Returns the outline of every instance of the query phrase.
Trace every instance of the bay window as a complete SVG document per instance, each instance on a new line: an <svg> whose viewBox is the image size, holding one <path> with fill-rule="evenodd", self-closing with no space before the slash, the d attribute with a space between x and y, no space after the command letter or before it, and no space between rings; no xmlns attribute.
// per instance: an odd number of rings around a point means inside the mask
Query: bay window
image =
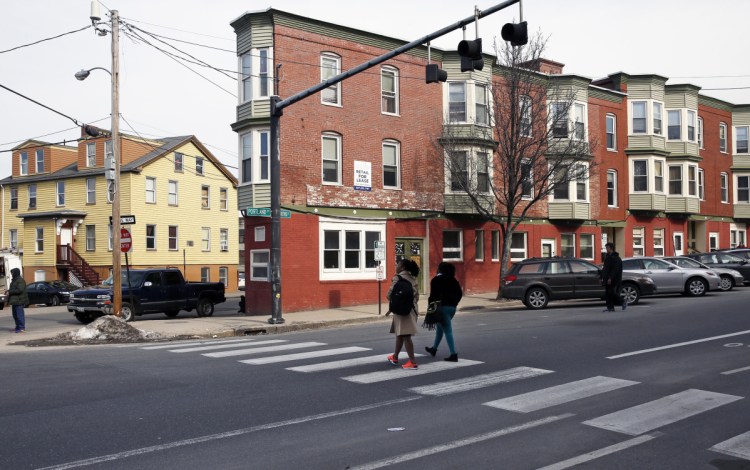
<svg viewBox="0 0 750 470"><path fill-rule="evenodd" d="M375 279L375 269L379 263L375 259L375 242L385 240L385 223L368 223L344 222L322 219L319 225L320 235L319 255L320 259L320 280Z"/></svg>

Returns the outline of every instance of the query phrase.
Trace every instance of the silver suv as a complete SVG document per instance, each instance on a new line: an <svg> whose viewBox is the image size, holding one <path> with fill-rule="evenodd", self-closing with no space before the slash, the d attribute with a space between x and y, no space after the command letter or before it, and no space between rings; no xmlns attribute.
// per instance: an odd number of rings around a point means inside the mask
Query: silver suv
<svg viewBox="0 0 750 470"><path fill-rule="evenodd" d="M701 296L710 290L720 290L720 278L718 274L711 270L688 268L682 268L664 259L652 257L623 258L623 272L648 275L656 284L660 294L671 293L682 293L692 296Z"/></svg>

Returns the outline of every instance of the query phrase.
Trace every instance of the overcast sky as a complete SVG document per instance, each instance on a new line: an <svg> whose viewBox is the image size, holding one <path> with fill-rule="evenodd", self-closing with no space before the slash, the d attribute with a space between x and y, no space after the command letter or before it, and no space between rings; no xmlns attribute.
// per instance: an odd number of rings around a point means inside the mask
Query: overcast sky
<svg viewBox="0 0 750 470"><path fill-rule="evenodd" d="M523 9L530 31L539 31L550 38L545 57L565 64L565 72L598 79L614 72L653 73L671 77L670 83L691 83L705 88L702 93L738 104L750 103L750 63L747 59L746 21L750 14L750 0L632 0L612 1L590 0L524 0ZM184 43L166 41L219 69L237 70L234 34L229 23L246 12L273 8L410 41L472 16L475 4L483 11L501 1L455 0L380 0L376 2L329 0L279 0L271 2L224 0L105 0L102 12L116 8L124 20L150 33L228 50L202 48ZM237 136L230 128L235 116L237 81L208 68L189 65L206 79L150 46L121 37L121 131L151 137L195 134L236 175L237 159ZM110 36L100 37L87 30L9 52L0 52L0 83L79 121L110 128L110 75L95 70L87 80L79 83L72 75L82 68L111 67ZM90 0L36 0L32 2L4 1L0 9L0 51L89 26ZM73 122L0 88L0 152L30 138L54 142L80 137ZM503 24L519 17L519 7L515 5L479 21L479 31L487 51ZM454 49L462 34L458 31L432 42L442 49ZM0 153L0 178L10 175L10 151ZM713 88L741 88L736 90L706 90ZM171 51L166 44L151 42ZM467 30L473 39L474 27Z"/></svg>

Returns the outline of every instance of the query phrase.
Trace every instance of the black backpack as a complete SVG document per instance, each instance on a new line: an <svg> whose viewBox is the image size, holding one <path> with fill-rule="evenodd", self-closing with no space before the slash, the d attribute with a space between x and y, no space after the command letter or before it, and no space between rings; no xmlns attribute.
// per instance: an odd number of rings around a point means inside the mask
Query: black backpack
<svg viewBox="0 0 750 470"><path fill-rule="evenodd" d="M411 282L399 275L398 280L392 288L389 304L389 310L396 315L402 315L402 316L410 314L414 307L413 303L414 299L414 290Z"/></svg>

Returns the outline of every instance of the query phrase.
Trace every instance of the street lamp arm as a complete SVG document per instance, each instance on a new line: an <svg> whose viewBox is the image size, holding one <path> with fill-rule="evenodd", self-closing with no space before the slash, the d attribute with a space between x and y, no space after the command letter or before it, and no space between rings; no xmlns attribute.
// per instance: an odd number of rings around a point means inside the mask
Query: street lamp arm
<svg viewBox="0 0 750 470"><path fill-rule="evenodd" d="M106 72L111 76L112 74L108 69L101 67L93 67L95 68L87 69L83 69L75 73L75 75L74 75L77 80L82 81L86 79L90 74L91 70L102 70Z"/></svg>

